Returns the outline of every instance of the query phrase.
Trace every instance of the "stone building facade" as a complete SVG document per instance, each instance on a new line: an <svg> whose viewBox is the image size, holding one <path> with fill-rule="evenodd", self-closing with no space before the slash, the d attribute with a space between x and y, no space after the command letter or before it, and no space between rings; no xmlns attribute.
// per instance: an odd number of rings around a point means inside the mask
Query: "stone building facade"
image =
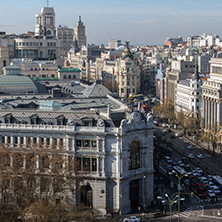
<svg viewBox="0 0 222 222"><path fill-rule="evenodd" d="M68 199L74 202L78 206L81 204L87 204L93 207L97 211L104 213L118 212L122 214L128 213L133 208L150 204L153 199L153 134L154 130L152 120L152 116L137 112L129 113L125 111L126 107L121 103L110 96L86 98L81 97L74 99L52 101L47 103L51 108L47 110L38 108L38 104L41 100L37 100L38 95L35 95L36 109L8 109L0 110L0 142L14 149L21 146L27 147L31 144L38 144L42 146L49 146L53 144L58 148L62 146L64 156L75 158L79 164L79 171L83 171L87 167L87 172L83 177L78 179L74 192L69 193ZM36 162L37 172L45 172L43 161L39 155ZM28 101L21 100L24 106ZM26 159L23 162L25 168ZM19 103L20 99L15 102Z"/></svg>

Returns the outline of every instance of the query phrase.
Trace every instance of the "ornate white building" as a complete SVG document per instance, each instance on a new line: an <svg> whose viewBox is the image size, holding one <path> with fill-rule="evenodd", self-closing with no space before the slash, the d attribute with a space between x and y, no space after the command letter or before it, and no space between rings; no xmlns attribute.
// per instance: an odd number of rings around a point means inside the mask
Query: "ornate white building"
<svg viewBox="0 0 222 222"><path fill-rule="evenodd" d="M8 85L8 95L4 95L5 99L10 98L10 101L1 103L0 117L0 142L15 149L21 145L26 146L33 144L39 144L43 146L49 146L53 144L59 149L62 145L64 156L74 158L79 162L79 172L85 172L84 177L79 178L73 192L69 194L68 199L75 202L78 207L81 204L87 204L93 207L94 209L104 213L117 212L124 214L130 212L132 208L147 205L153 200L153 134L154 130L151 116L137 112L130 113L126 112L126 106L106 93L103 86L96 83L88 88L77 85L77 92L74 97L45 100L43 95L10 95L10 92L14 90L13 86ZM41 155L38 154L36 164L37 173L47 172L42 161ZM24 170L26 165L26 159L24 159L23 164ZM13 156L11 159L13 165Z"/></svg>
<svg viewBox="0 0 222 222"><path fill-rule="evenodd" d="M118 65L117 71L115 71L117 84L118 84L119 92L119 97L127 99L129 95L129 94L133 93L134 94L138 94L140 90L140 75L141 71L138 60L134 60L134 58L132 52L130 51L128 43L127 44L126 48L124 51L122 55L122 57Z"/></svg>
<svg viewBox="0 0 222 222"><path fill-rule="evenodd" d="M222 125L222 105L221 101L222 97L222 59L220 58L212 58L210 61L210 77L208 80L204 81L202 86L203 98L202 118L203 128L207 129L211 129L213 130L214 128Z"/></svg>
<svg viewBox="0 0 222 222"><path fill-rule="evenodd" d="M198 71L198 67L196 64L195 72L192 79L181 80L177 83L176 102L175 104L177 113L181 113L186 116L191 117L200 117L200 112L202 103L202 98L201 81L199 77Z"/></svg>

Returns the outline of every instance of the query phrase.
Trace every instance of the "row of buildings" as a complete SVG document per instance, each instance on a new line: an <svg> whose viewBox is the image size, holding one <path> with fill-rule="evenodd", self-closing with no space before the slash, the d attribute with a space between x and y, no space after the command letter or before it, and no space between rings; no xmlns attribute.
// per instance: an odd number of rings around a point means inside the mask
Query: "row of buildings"
<svg viewBox="0 0 222 222"><path fill-rule="evenodd" d="M156 90L157 101L161 104L170 100L174 106L176 115L182 114L184 118L195 118L200 124L200 131L207 137L209 142L215 146L213 150L221 153L221 125L222 121L220 100L222 87L221 74L222 61L220 49L216 51L214 47L213 51L210 47L206 48L198 47L200 48L188 48L183 52L171 49L168 57L165 61L163 60L157 72L156 79Z"/></svg>
<svg viewBox="0 0 222 222"><path fill-rule="evenodd" d="M152 116L137 111L129 112L128 107L113 97L113 94L97 81L92 85L77 84L72 86L72 90L68 90L66 83L58 83L51 87L46 87L26 76L22 75L19 67L13 66L7 66L4 70L5 74L0 76L1 105L0 112L0 127L1 135L0 140L3 145L10 147L12 152L21 155L21 152L30 152L33 146L38 150L45 146L49 147L53 144L55 148L47 151L49 156L61 154L68 159L73 158L78 161L79 173L84 172L84 177L79 177L75 186L66 196L60 195L62 201L70 200L78 206L82 204L90 206L97 212L108 213L114 212L123 213L130 212L133 208L150 204L153 199L153 130ZM35 167L38 173L37 178L43 179L47 177L50 168L45 162L41 154L37 154ZM0 194L0 201L7 201L4 195ZM11 165L17 161L11 156ZM60 88L60 94L52 93ZM23 160L23 164L30 160ZM74 169L69 171L74 174Z"/></svg>

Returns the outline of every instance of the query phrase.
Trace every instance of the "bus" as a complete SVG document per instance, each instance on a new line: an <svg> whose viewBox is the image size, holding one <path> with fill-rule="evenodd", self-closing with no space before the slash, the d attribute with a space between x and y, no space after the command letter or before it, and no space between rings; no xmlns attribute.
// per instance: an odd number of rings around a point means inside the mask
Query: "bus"
<svg viewBox="0 0 222 222"><path fill-rule="evenodd" d="M212 176L212 178L217 184L221 191L222 191L222 177L218 176L220 175L214 175L216 176Z"/></svg>
<svg viewBox="0 0 222 222"><path fill-rule="evenodd" d="M189 185L190 190L194 192L197 196L201 198L205 198L207 195L206 184L201 182L202 181L199 181L197 177L193 175L189 175L188 177L190 182Z"/></svg>
<svg viewBox="0 0 222 222"><path fill-rule="evenodd" d="M184 169L179 166L174 166L173 169L178 176L179 176L187 174L187 173Z"/></svg>

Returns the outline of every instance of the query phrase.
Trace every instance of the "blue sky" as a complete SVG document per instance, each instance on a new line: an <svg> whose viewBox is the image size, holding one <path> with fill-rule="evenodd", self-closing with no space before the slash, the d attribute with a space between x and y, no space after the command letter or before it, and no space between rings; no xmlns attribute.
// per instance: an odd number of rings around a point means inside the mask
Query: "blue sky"
<svg viewBox="0 0 222 222"><path fill-rule="evenodd" d="M167 0L86 0L79 1L71 0L49 0L49 6L54 7L56 15L56 26L63 25L73 28L78 20L78 16L81 15L86 28L88 43L107 44L109 39L121 39L123 42L127 40L134 44L163 44L166 37L176 37L180 35L185 39L189 36L202 33L213 34L218 33L222 39L222 0ZM13 32L17 34L29 31L34 31L35 21L35 14L39 14L43 6L46 6L48 0L8 0L1 3L0 26L0 30L8 32Z"/></svg>

